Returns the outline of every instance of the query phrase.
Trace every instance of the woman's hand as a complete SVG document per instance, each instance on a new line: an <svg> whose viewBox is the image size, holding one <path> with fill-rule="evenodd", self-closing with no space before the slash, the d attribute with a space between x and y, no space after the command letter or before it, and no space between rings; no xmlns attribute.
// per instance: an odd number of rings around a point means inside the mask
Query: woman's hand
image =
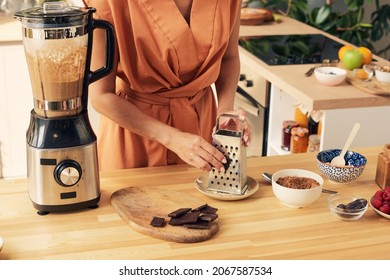
<svg viewBox="0 0 390 280"><path fill-rule="evenodd" d="M221 128L226 129L237 130L241 130L241 126L242 126L243 134L242 138L243 144L244 146L248 146L250 144L251 138L251 133L249 124L246 118L246 112L241 109L240 109L232 111L226 112L223 114L236 115L238 119L227 118L224 122L220 123Z"/></svg>
<svg viewBox="0 0 390 280"><path fill-rule="evenodd" d="M201 169L205 171L210 171L214 167L218 170L224 172L224 163L226 163L226 159L224 155L216 148L201 137L197 135L192 134L179 131L176 131L175 135L170 140L166 147L177 154L182 160L189 164L193 166Z"/></svg>

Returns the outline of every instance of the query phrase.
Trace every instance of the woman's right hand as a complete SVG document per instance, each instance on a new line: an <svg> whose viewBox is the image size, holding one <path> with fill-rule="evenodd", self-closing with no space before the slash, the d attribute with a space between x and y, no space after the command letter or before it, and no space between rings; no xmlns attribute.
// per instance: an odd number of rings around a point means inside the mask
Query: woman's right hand
<svg viewBox="0 0 390 280"><path fill-rule="evenodd" d="M185 132L177 131L174 136L170 140L166 147L177 154L182 160L189 164L193 166L201 169L205 171L210 171L214 167L218 170L224 172L224 163L226 163L226 159L224 155L216 148L200 136Z"/></svg>

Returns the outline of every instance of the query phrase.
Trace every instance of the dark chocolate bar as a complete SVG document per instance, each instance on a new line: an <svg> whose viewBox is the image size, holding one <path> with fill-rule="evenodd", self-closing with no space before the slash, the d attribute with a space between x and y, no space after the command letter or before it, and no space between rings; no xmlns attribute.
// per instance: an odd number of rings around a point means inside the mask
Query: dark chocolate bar
<svg viewBox="0 0 390 280"><path fill-rule="evenodd" d="M169 217L171 217L175 218L183 215L189 212L190 210L191 212L191 208L180 208L168 214Z"/></svg>
<svg viewBox="0 0 390 280"><path fill-rule="evenodd" d="M196 208L195 208L192 210L190 211L197 212L195 211L200 211L208 206L208 204L204 204L200 206Z"/></svg>
<svg viewBox="0 0 390 280"><path fill-rule="evenodd" d="M198 219L202 221L206 221L210 222L213 221L218 218L218 214L212 213L201 213Z"/></svg>
<svg viewBox="0 0 390 280"><path fill-rule="evenodd" d="M201 210L201 213L213 213L213 214L217 212L218 210L219 209L209 206L207 206Z"/></svg>
<svg viewBox="0 0 390 280"><path fill-rule="evenodd" d="M164 218L155 216L150 223L150 225L152 225L154 227L163 227L165 224L165 220Z"/></svg>
<svg viewBox="0 0 390 280"><path fill-rule="evenodd" d="M173 217L169 220L169 224L172 225L177 226L175 225L180 225L192 223L196 223L200 214L199 210L198 212L188 212L181 216L177 217Z"/></svg>
<svg viewBox="0 0 390 280"><path fill-rule="evenodd" d="M209 227L209 222L207 221L199 221L199 219L196 223L184 224L183 226L190 229L208 229Z"/></svg>

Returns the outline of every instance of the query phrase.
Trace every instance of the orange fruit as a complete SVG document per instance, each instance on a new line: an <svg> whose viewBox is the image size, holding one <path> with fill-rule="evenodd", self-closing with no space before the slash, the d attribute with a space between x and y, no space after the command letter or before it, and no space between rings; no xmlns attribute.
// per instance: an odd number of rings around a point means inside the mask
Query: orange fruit
<svg viewBox="0 0 390 280"><path fill-rule="evenodd" d="M361 80L364 80L368 78L368 73L362 69L355 69L357 70L355 76L357 78Z"/></svg>
<svg viewBox="0 0 390 280"><path fill-rule="evenodd" d="M369 64L372 60L372 52L366 47L362 46L358 48L357 48L361 53L363 56L363 64Z"/></svg>
<svg viewBox="0 0 390 280"><path fill-rule="evenodd" d="M338 52L338 57L341 62L342 58L342 57L345 51L350 50L356 49L355 48L355 47L351 45L345 45L341 47Z"/></svg>

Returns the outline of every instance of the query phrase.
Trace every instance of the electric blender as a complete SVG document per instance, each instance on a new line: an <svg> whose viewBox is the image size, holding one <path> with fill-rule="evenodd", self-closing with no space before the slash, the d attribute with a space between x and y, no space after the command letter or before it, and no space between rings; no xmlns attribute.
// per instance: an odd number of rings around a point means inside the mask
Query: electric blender
<svg viewBox="0 0 390 280"><path fill-rule="evenodd" d="M50 212L59 212L98 207L100 196L100 187L96 136L90 124L88 114L88 88L89 84L105 76L111 72L113 65L114 30L108 22L93 19L94 8L83 8L67 6L64 2L47 2L41 7L36 7L15 13L15 17L21 21L22 27L24 48L32 86L34 107L31 113L29 126L26 134L27 158L27 171L28 193L33 205L41 216ZM90 71L93 31L97 28L105 30L106 38L106 61L104 66L94 71Z"/></svg>

